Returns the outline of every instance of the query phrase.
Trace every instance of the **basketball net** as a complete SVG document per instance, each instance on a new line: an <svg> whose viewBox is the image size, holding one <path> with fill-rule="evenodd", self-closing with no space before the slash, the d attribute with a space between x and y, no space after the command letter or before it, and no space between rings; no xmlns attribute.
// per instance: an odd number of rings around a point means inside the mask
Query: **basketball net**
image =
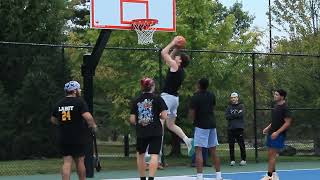
<svg viewBox="0 0 320 180"><path fill-rule="evenodd" d="M158 23L158 20L154 19L136 19L132 20L132 28L136 31L138 38L138 44L143 45L145 45L153 43L153 35L157 28L154 27L154 25Z"/></svg>

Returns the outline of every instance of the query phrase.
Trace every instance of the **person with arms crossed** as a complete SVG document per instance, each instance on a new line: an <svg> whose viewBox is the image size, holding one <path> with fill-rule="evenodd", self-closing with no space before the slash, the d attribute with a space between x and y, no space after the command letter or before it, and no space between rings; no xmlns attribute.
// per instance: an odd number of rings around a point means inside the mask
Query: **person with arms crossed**
<svg viewBox="0 0 320 180"><path fill-rule="evenodd" d="M87 124L95 131L97 130L97 126L94 119L89 111L88 107L85 101L80 97L81 93L80 84L76 81L71 81L65 84L64 89L66 96L56 103L56 104L53 108L52 115L50 120L53 124L58 126L59 134L59 140L60 144L61 152L63 156L62 177L63 180L70 180L71 171L73 159L76 164L77 173L80 180L86 180L86 171L84 163L85 151L86 145L90 143L90 139L91 134L89 130Z"/></svg>
<svg viewBox="0 0 320 180"><path fill-rule="evenodd" d="M263 129L263 134L267 134L267 140L266 144L268 148L268 171L266 176L261 179L262 180L279 180L279 176L276 172L276 159L277 155L282 148L284 148L284 144L286 136L286 132L291 124L292 122L292 116L285 99L286 99L287 93L285 90L281 89L275 91L273 96L274 98L274 106L272 109L272 121L267 127Z"/></svg>
<svg viewBox="0 0 320 180"><path fill-rule="evenodd" d="M192 154L192 139L187 137L181 128L175 124L176 119L177 115L177 111L179 104L179 96L178 92L183 82L185 77L185 73L184 68L189 64L190 58L187 54L180 52L179 51L180 46L178 46L179 42L179 38L177 35L161 52L162 57L164 61L169 67L166 77L164 87L161 96L165 102L168 108L168 118L169 118L166 122L168 129L173 132L183 140L187 146L188 150L188 155L191 156ZM170 53L170 49L174 49L171 51Z"/></svg>
<svg viewBox="0 0 320 180"><path fill-rule="evenodd" d="M225 112L225 117L228 122L228 139L229 147L230 161L230 165L233 166L235 165L235 140L236 140L240 148L241 160L239 164L239 165L243 166L246 165L246 152L244 140L244 115L245 109L243 104L239 102L239 97L238 93L234 92L230 94L230 103L227 108Z"/></svg>
<svg viewBox="0 0 320 180"><path fill-rule="evenodd" d="M216 150L216 146L219 145L218 143L216 127L216 122L214 113L214 109L216 102L215 95L211 92L207 90L209 83L208 79L203 78L198 81L197 87L198 85L198 91L192 96L190 105L190 109L189 114L192 120L195 127L194 139L194 143L196 154L197 180L203 180L203 165L202 148L209 148L213 164L216 171L216 180L223 180L220 169L220 160L217 154Z"/></svg>
<svg viewBox="0 0 320 180"><path fill-rule="evenodd" d="M149 175L148 180L153 180L155 176L157 170L158 164L158 156L160 152L162 143L163 128L160 119L167 120L167 107L165 103L162 98L153 94L155 87L155 83L153 79L149 78L144 78L140 81L142 92L142 94L132 102L130 116L129 120L131 124L135 125L137 138L136 148L137 152L137 165L139 174L141 180L146 180L146 168L145 159L144 159L147 147L148 147L148 152L151 157L149 163Z"/></svg>

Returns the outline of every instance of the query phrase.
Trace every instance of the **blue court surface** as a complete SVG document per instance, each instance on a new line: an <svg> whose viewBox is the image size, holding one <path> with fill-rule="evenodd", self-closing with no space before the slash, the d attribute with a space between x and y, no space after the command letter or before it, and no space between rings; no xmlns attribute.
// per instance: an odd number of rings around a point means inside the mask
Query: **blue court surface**
<svg viewBox="0 0 320 180"><path fill-rule="evenodd" d="M281 170L277 171L279 176L281 180L320 180L320 169L297 169L295 170ZM267 173L264 171L257 171L253 172L247 172L227 173L223 173L223 180L259 180ZM195 180L195 175L186 175L184 176L173 176L157 177L154 179L159 180ZM204 177L205 180L215 180L215 175L211 174L205 174ZM102 179L105 180L139 180L139 178L128 178L126 179Z"/></svg>

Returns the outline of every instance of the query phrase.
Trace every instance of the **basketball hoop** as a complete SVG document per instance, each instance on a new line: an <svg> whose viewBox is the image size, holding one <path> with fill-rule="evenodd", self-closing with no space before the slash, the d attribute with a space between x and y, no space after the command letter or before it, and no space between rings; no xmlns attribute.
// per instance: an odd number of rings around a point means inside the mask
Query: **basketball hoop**
<svg viewBox="0 0 320 180"><path fill-rule="evenodd" d="M153 27L154 25L158 23L158 20L156 19L136 19L132 20L132 30L133 28L136 32L138 37L138 44L145 45L153 43L153 35L157 28Z"/></svg>

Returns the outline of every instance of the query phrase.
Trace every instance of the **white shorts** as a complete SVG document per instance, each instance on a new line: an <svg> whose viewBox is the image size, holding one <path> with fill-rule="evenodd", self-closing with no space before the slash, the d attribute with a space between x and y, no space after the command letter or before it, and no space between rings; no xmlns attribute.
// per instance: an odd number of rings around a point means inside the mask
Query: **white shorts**
<svg viewBox="0 0 320 180"><path fill-rule="evenodd" d="M194 146L200 147L211 148L209 147L214 147L220 144L218 142L216 128L210 129L204 129L196 127L195 129L194 138Z"/></svg>
<svg viewBox="0 0 320 180"><path fill-rule="evenodd" d="M179 97L177 96L171 95L167 93L161 93L161 96L162 98L165 102L168 108L167 113L168 113L168 117L172 119L172 118L176 118L177 116L177 111L179 104Z"/></svg>

